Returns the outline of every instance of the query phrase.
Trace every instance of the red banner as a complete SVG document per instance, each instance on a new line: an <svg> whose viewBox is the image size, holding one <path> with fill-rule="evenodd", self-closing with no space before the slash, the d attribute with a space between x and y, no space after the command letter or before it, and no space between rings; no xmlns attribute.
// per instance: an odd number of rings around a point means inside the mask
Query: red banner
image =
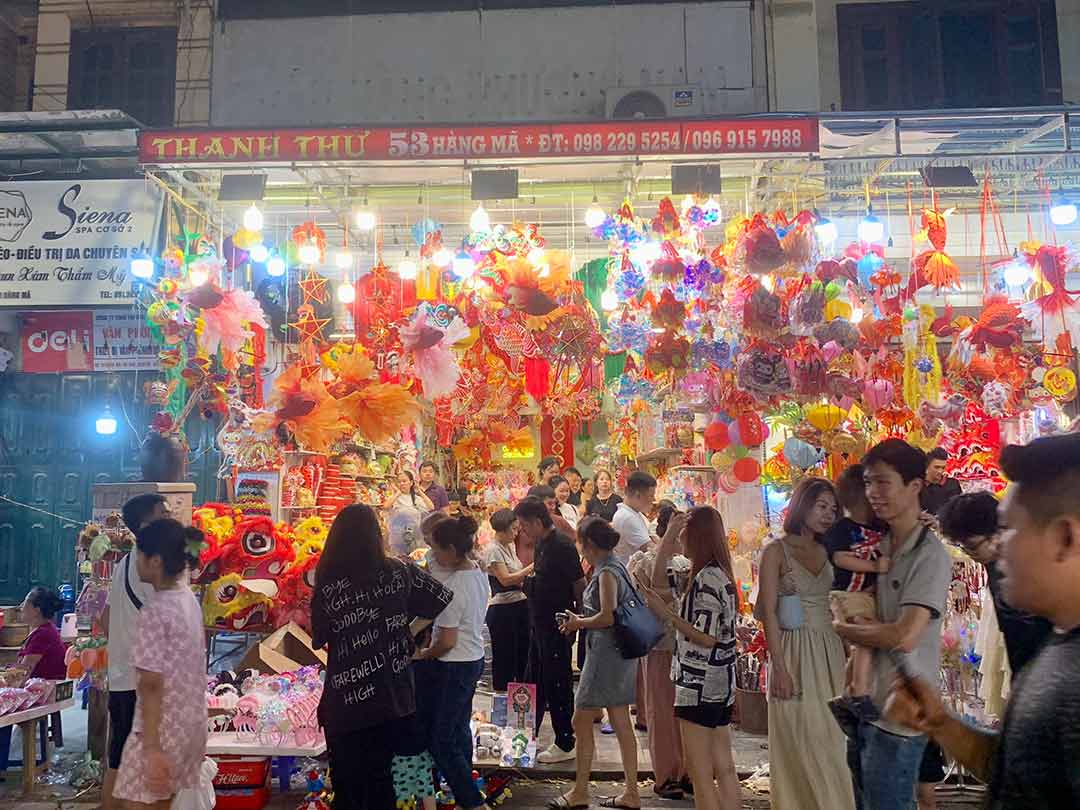
<svg viewBox="0 0 1080 810"><path fill-rule="evenodd" d="M82 372L93 370L93 312L76 310L36 312L22 317L20 328L20 339L22 355L22 371L30 373Z"/></svg>
<svg viewBox="0 0 1080 810"><path fill-rule="evenodd" d="M140 161L145 164L197 164L377 160L424 160L509 157L714 155L815 152L818 147L818 119L811 117L749 117L726 119L678 119L560 124L468 126L376 127L252 130L152 130L139 133Z"/></svg>

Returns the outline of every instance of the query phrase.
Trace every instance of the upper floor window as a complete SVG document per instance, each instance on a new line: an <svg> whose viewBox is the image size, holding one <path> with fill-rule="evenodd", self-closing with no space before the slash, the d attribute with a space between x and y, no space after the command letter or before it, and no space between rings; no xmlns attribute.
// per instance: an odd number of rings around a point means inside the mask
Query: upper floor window
<svg viewBox="0 0 1080 810"><path fill-rule="evenodd" d="M127 29L89 29L72 31L69 69L68 104L69 109L120 109L147 126L165 126L173 124L175 95L177 32L176 28L131 28Z"/></svg>
<svg viewBox="0 0 1080 810"><path fill-rule="evenodd" d="M843 109L850 110L919 109L1034 106L1061 104L1062 88L1055 6L1054 0L940 0L935 2L873 3L848 4L837 6L840 69Z"/></svg>

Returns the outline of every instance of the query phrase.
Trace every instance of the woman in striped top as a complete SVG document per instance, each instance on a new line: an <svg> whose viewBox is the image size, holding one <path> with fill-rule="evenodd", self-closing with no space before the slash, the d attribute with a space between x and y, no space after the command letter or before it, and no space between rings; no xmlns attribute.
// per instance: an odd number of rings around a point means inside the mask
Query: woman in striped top
<svg viewBox="0 0 1080 810"><path fill-rule="evenodd" d="M676 630L676 649L672 664L672 677L675 684L675 712L683 738L685 765L694 786L695 807L713 810L740 806L739 785L733 760L729 728L733 706L736 650L735 625L738 608L738 597L726 533L720 513L710 507L697 507L688 514L673 517L659 547L653 573L653 583L665 582L668 562L681 546L692 564L690 581L676 614L655 591L646 593L649 605Z"/></svg>

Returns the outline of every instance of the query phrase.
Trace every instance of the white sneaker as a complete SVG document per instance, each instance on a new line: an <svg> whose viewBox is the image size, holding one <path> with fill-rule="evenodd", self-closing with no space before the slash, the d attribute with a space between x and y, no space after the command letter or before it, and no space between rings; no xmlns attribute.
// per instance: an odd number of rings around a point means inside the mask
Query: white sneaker
<svg viewBox="0 0 1080 810"><path fill-rule="evenodd" d="M548 748L537 755L537 762L543 764L552 764L564 762L575 759L576 755L575 749L566 752L553 742Z"/></svg>

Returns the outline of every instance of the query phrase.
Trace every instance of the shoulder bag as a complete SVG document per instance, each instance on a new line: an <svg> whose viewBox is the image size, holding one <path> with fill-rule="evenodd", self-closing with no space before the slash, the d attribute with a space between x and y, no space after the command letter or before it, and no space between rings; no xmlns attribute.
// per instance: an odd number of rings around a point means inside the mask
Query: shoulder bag
<svg viewBox="0 0 1080 810"><path fill-rule="evenodd" d="M798 592L790 594L779 594L777 611L778 619L781 629L790 631L799 629L803 626L805 618L802 604ZM781 544L788 570L791 571L791 563L785 542L781 539L777 541Z"/></svg>
<svg viewBox="0 0 1080 810"><path fill-rule="evenodd" d="M665 627L637 592L625 570L621 565L617 565L618 574L627 584L629 591L625 598L620 601L615 610L613 631L615 642L624 659L638 659L644 657L665 635Z"/></svg>

